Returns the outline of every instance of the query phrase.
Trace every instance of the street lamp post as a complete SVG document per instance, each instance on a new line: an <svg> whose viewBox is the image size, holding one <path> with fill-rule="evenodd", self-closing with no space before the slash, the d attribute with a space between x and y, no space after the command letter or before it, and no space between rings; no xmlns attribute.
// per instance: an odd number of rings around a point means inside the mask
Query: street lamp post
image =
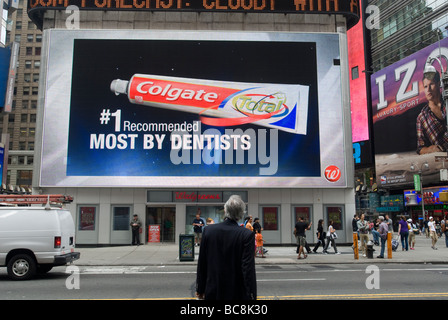
<svg viewBox="0 0 448 320"><path fill-rule="evenodd" d="M413 173L414 172L418 169L418 173L414 174L414 188L417 189L417 187L415 184L415 176L418 176L418 186L420 190L421 195L422 215L422 224L425 219L425 210L424 201L423 190L422 173L429 170L429 164L425 161L419 168L418 165L412 164L411 163L410 169Z"/></svg>

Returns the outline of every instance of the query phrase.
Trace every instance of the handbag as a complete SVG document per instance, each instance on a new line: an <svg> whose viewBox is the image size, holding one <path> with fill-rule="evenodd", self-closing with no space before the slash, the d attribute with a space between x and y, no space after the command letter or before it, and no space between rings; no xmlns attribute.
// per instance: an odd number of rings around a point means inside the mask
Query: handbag
<svg viewBox="0 0 448 320"><path fill-rule="evenodd" d="M332 232L334 233L331 233L330 238L334 239L338 239L338 236L336 232Z"/></svg>

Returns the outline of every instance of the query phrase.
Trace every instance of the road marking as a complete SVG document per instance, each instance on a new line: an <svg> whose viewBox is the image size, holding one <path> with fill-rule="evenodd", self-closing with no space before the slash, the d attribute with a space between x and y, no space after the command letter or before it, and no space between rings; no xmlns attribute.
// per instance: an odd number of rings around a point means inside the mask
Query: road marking
<svg viewBox="0 0 448 320"><path fill-rule="evenodd" d="M269 300L276 299L283 300L314 299L350 299L381 299L390 298L394 299L405 298L429 298L444 297L448 297L448 293L444 292L442 293L396 293L374 294L336 294L314 295L297 295L275 296L259 296L258 299L261 300Z"/></svg>
<svg viewBox="0 0 448 320"><path fill-rule="evenodd" d="M417 299L420 298L437 298L448 297L448 293L444 292L442 293L398 293L376 294L338 294L316 295L296 295L274 296L258 296L256 300L298 300L302 299L307 300L319 300L326 299L330 300L343 299L349 300L370 299L372 300L377 299L383 299L388 298L392 299L413 298ZM163 298L136 298L132 299L130 298L108 299L83 299L86 300L198 300L194 297L165 297Z"/></svg>
<svg viewBox="0 0 448 320"><path fill-rule="evenodd" d="M309 278L305 279L301 278L303 279L257 279L257 282L271 282L288 281L326 281L326 278Z"/></svg>

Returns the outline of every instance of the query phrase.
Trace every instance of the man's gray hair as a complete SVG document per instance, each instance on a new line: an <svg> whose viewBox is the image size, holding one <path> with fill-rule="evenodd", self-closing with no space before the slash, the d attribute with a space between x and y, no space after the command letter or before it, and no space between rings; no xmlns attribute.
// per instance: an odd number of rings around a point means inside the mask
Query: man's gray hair
<svg viewBox="0 0 448 320"><path fill-rule="evenodd" d="M382 216L380 216L378 217L380 221L384 221L384 217Z"/></svg>
<svg viewBox="0 0 448 320"><path fill-rule="evenodd" d="M238 221L242 219L245 211L246 210L246 206L244 202L239 195L231 195L227 202L224 204L225 217L235 221Z"/></svg>

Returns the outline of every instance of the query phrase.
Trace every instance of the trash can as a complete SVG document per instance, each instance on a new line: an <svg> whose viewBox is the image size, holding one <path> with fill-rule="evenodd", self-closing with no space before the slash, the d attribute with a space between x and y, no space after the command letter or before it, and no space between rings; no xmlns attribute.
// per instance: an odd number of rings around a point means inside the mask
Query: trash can
<svg viewBox="0 0 448 320"><path fill-rule="evenodd" d="M179 237L179 260L182 261L194 261L195 254L194 251L194 235L190 234L180 234Z"/></svg>
<svg viewBox="0 0 448 320"><path fill-rule="evenodd" d="M374 246L373 242L369 241L366 245L367 249L366 248L367 254L366 252L367 258L372 259L373 259L373 252L376 250L372 247Z"/></svg>

